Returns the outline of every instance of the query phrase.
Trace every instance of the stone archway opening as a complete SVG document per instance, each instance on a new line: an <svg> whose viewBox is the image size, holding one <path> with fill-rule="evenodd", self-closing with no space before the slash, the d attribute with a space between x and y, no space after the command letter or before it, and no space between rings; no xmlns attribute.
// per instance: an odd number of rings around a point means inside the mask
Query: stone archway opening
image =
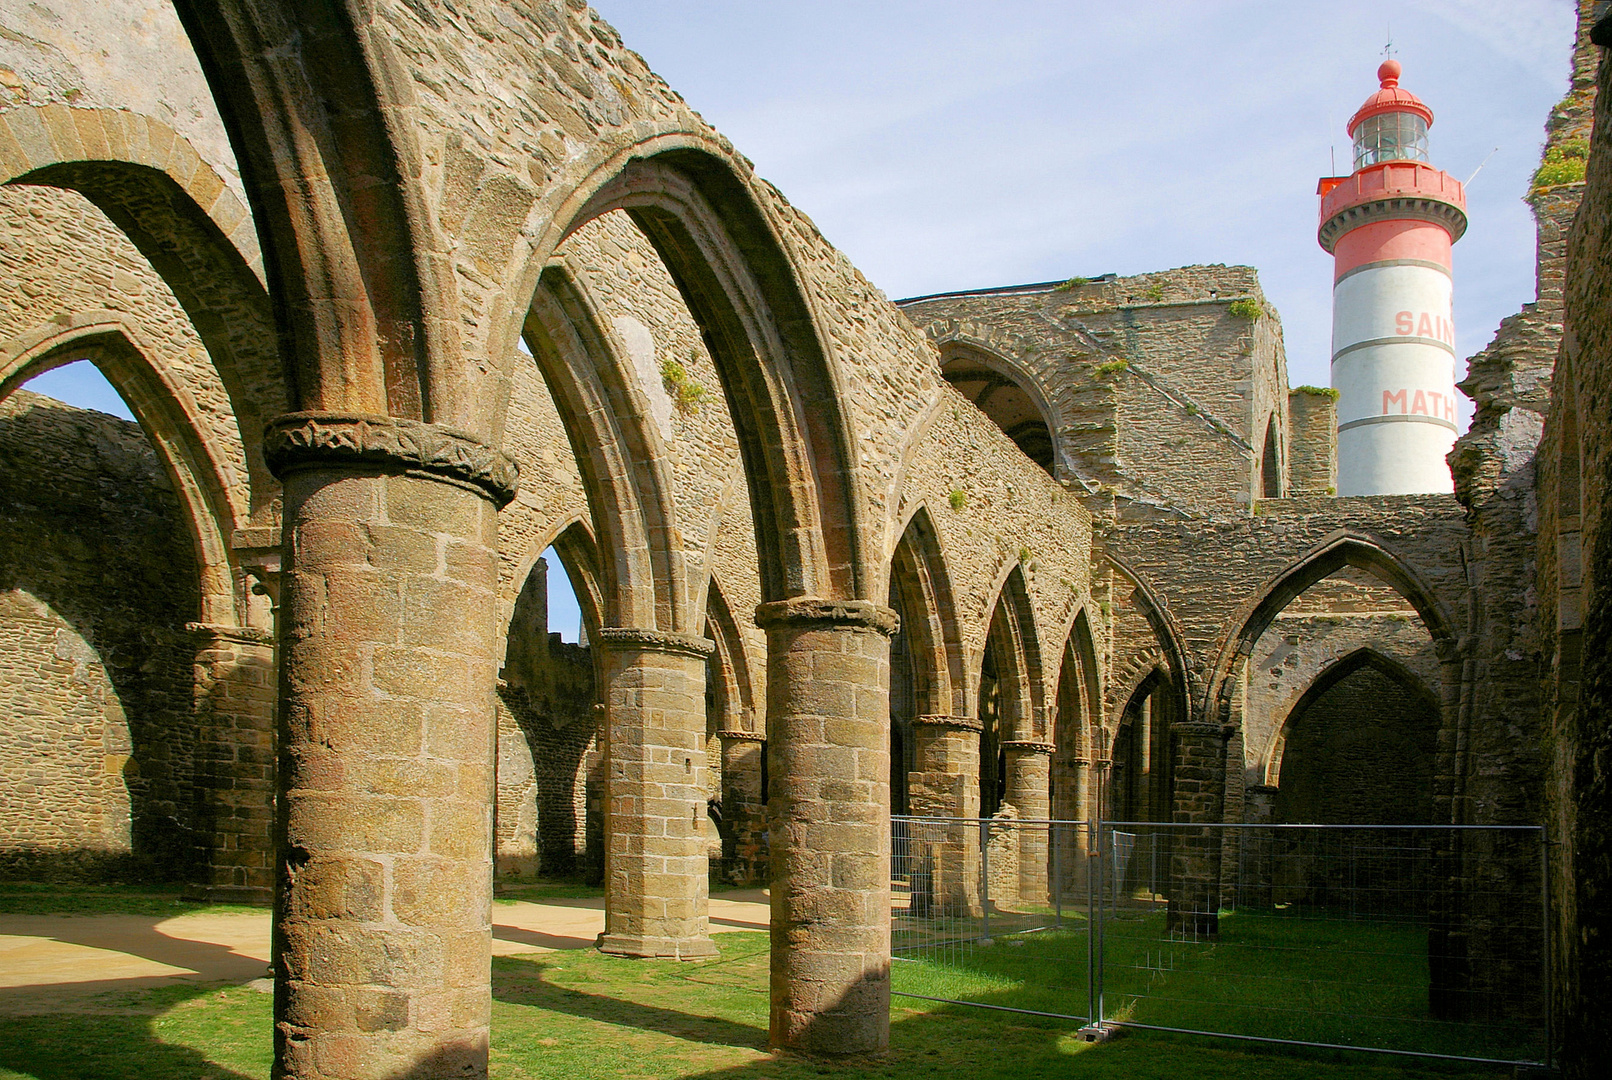
<svg viewBox="0 0 1612 1080"><path fill-rule="evenodd" d="M534 562L523 583L509 624L498 686L498 742L495 819L496 867L500 879L517 881L538 878L579 879L595 884L603 879L602 767L595 666L588 630L598 631L592 586L592 541L579 524L572 524ZM563 573L583 613L579 641L569 642L551 627L551 582Z"/></svg>
<svg viewBox="0 0 1612 1080"><path fill-rule="evenodd" d="M150 431L139 422L65 404L31 391L25 370L21 387L0 399L0 653L0 757L21 771L0 786L0 875L46 880L197 881L208 860L207 758L194 704L199 641L193 630L204 609L195 529ZM79 361L53 366L59 372L89 361Z"/></svg>
<svg viewBox="0 0 1612 1080"><path fill-rule="evenodd" d="M1273 789L1271 820L1278 823L1311 823L1331 825L1425 825L1434 821L1433 791L1439 720L1438 700L1432 690L1409 669L1372 650L1365 648L1333 664L1312 684L1287 717L1278 736L1267 772L1267 782Z"/></svg>
<svg viewBox="0 0 1612 1080"><path fill-rule="evenodd" d="M1053 428L1039 397L1024 378L985 352L960 342L950 342L943 347L941 369L943 378L982 411L1029 457L1050 474L1055 474L1055 441Z"/></svg>

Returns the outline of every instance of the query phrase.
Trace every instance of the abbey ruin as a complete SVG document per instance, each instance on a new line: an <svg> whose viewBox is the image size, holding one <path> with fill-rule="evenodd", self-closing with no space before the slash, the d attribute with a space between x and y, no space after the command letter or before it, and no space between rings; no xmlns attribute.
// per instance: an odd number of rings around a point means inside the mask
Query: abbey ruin
<svg viewBox="0 0 1612 1080"><path fill-rule="evenodd" d="M1582 2L1571 92L1547 121L1548 147L1589 140L1588 176L1531 192L1538 229L1538 299L1504 322L1461 385L1477 412L1450 457L1455 494L1337 497L1333 395L1289 384L1280 321L1252 268L1209 265L888 301L580 0L448 5L401 0L163 0L78 15L81 55L19 4L0 59L0 875L47 880L182 880L195 895L275 903L277 1076L486 1075L493 878L576 873L605 883L605 952L653 959L710 957L709 882L767 882L772 889L772 1043L839 1054L879 1050L888 1041L891 815L1235 822L1547 824L1553 953L1564 1069L1585 1077L1612 1021L1612 785L1610 524L1612 239L1612 28ZM138 425L70 407L21 388L39 372L86 359L127 399ZM1462 910L1451 948L1506 961L1484 970L1538 979L1477 910ZM1451 854L1451 880L1541 873L1527 855L1475 843ZM584 643L548 634L547 590L563 572L583 607ZM1014 852L1022 889L1048 890L1046 850ZM1211 894L1220 850L1202 853Z"/></svg>

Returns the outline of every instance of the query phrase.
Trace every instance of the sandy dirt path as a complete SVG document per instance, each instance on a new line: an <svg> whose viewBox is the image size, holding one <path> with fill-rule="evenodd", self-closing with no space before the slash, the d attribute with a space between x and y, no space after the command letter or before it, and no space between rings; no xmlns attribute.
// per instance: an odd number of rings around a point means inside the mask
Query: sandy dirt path
<svg viewBox="0 0 1612 1080"><path fill-rule="evenodd" d="M262 987L269 956L270 918L267 913L185 914L165 919L124 915L0 915L0 1014L109 1010L124 1011L101 996L113 991L133 991L180 983L251 983ZM494 904L492 911L494 955L505 955L591 947L604 925L602 897ZM764 890L721 893L710 901L711 932L767 929L769 910Z"/></svg>

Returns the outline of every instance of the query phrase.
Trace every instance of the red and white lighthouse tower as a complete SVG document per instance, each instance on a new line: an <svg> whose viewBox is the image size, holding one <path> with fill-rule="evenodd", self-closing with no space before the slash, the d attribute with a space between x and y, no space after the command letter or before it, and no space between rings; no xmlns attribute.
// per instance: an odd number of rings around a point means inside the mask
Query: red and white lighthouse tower
<svg viewBox="0 0 1612 1080"><path fill-rule="evenodd" d="M1452 246L1467 229L1463 184L1428 163L1427 134L1434 114L1419 98L1398 86L1402 65L1390 58L1377 69L1381 86L1348 121L1354 149L1354 171L1348 176L1321 179L1318 242L1335 257L1332 385L1338 392L1338 495L1449 493L1454 485L1445 458L1456 438L1455 343L1452 316Z"/></svg>

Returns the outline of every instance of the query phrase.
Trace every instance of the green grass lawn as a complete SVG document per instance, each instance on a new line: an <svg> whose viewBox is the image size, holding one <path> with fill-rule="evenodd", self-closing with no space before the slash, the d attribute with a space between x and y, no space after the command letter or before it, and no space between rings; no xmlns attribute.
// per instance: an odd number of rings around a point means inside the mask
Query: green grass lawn
<svg viewBox="0 0 1612 1080"><path fill-rule="evenodd" d="M1430 1018L1426 931L1416 925L1222 912L1218 940L1204 943L1169 940L1162 913L1136 911L1106 921L1101 982L1104 1018L1159 1026L1322 1043L1513 1060L1537 1060L1544 1053L1542 1024L1439 1023ZM906 993L1086 1017L1096 980L1089 977L1086 923L1080 913L1066 913L1062 929L1013 933L1027 919L992 916L993 942L987 946L961 941L978 922L921 920L908 931L897 918L893 989Z"/></svg>
<svg viewBox="0 0 1612 1080"><path fill-rule="evenodd" d="M1277 1050L1144 1031L1100 1046L1084 1044L1075 1033L1080 1024L896 998L892 1010L892 1049L882 1057L845 1062L766 1051L768 943L765 933L720 934L721 958L698 964L618 960L586 950L501 958L494 960L493 1075L501 1080L569 1080L711 1078L798 1080L826 1076L906 1079L961 1075L972 1080L1062 1078L1282 1078L1294 1076L1386 1080L1431 1076L1500 1077L1503 1073L1357 1054ZM171 987L103 996L91 1011L37 1016L0 1016L0 1080L264 1080L269 1073L271 996L245 987ZM977 971L945 976L988 981L999 1004L1031 1001L1014 976Z"/></svg>

